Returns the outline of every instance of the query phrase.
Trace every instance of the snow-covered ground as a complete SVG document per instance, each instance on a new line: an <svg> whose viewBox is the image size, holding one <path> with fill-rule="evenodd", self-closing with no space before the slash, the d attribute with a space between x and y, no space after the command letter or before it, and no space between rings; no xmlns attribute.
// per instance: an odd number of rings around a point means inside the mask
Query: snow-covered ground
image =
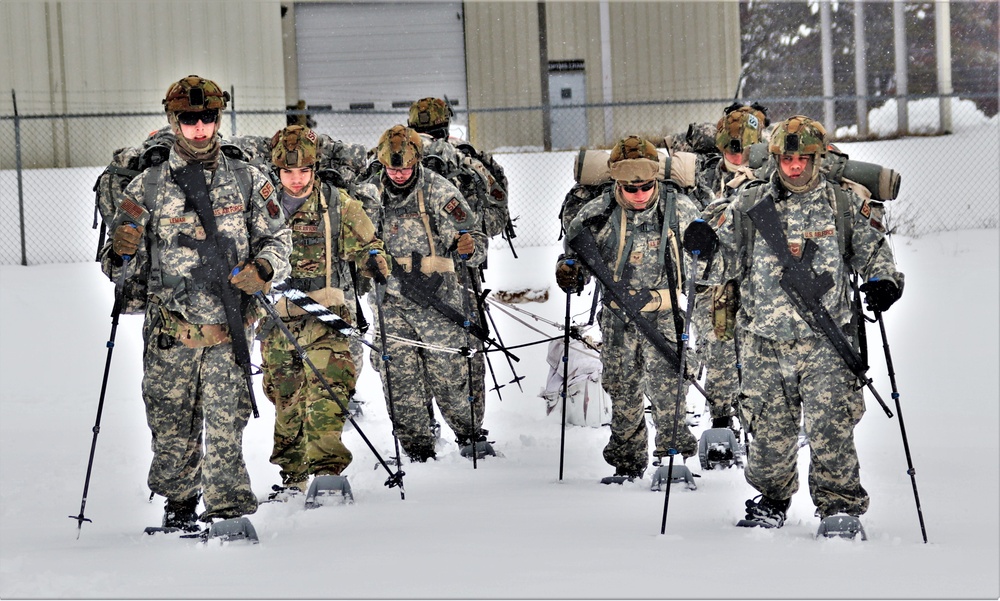
<svg viewBox="0 0 1000 601"><path fill-rule="evenodd" d="M503 458L482 460L476 468L458 452L446 427L436 463L404 465L406 498L383 486L386 475L355 429L344 435L356 458L348 470L357 503L308 511L296 504L264 504L252 518L262 543L221 545L143 536L142 529L162 518L162 498L149 502L145 478L151 454L139 390L141 375L140 316L124 316L118 329L86 512L79 538L74 516L78 515L107 351L113 288L94 263L0 267L0 598L997 598L1000 594L1000 392L999 379L1000 236L996 228L892 239L899 266L907 275L904 297L884 316L928 539L923 544L897 416L889 420L868 392L868 412L856 431L863 481L873 500L864 521L869 541L815 540L817 523L806 485L807 448L800 453L801 485L782 530L735 529L746 499L754 494L739 469L701 472L696 492L677 484L672 488L665 535L659 534L665 496L649 491L650 477L624 486L601 486L597 480L613 471L600 457L609 429L568 426L560 481L560 420L538 395L548 377L545 343L516 349L523 393L512 383L490 396L485 425ZM997 178L997 173L967 172L962 161L974 131L951 136L879 143L879 161L901 170L904 186L934 169L939 177L921 179L922 196L935 203L951 203L950 178ZM560 248L519 248L517 260L500 245L490 256L489 289L550 288L551 299L520 306L551 321L562 322L565 297L555 288L551 269ZM246 429L244 448L254 489L262 497L280 477L269 461L274 413L258 386L261 414ZM393 446L378 376L367 366L358 385L365 413L358 423L384 457ZM531 328L493 310L504 343L513 346L560 334L551 325L528 318ZM868 327L872 376L883 398L892 403L878 327ZM585 322L591 301L586 294L572 303L577 322ZM513 377L502 356L490 356L501 383ZM704 403L693 389L686 400L697 411ZM847 148L863 160L866 143ZM941 170L942 157L955 163Z"/></svg>

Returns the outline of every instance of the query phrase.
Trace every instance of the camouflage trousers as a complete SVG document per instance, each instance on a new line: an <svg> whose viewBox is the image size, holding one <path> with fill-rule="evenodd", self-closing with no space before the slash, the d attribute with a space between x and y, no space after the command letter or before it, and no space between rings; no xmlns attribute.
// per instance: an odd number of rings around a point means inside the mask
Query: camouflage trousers
<svg viewBox="0 0 1000 601"><path fill-rule="evenodd" d="M685 423L685 405L683 396L677 406L678 373L644 335L631 325L626 327L605 308L601 314L603 387L611 398L612 404L611 437L603 452L605 460L623 473L641 473L648 465L648 439L644 408L644 396L650 400L655 431L655 456L666 456L669 449L675 449L686 458L697 454L697 441ZM644 313L645 317L655 321L662 332L670 332L666 339L673 338L673 319L670 311L657 313ZM689 386L685 381L682 394L686 395ZM676 428L676 440L671 439Z"/></svg>
<svg viewBox="0 0 1000 601"><path fill-rule="evenodd" d="M776 499L789 499L798 489L797 457L799 433L803 419L810 448L809 489L818 514L823 517L838 513L861 515L867 510L870 498L860 482L860 470L853 433L865 410L862 391L855 390L856 378L825 336L782 342L772 341L745 332L740 340L743 351L744 374L739 403L749 414L752 439L745 476L748 482L764 495Z"/></svg>
<svg viewBox="0 0 1000 601"><path fill-rule="evenodd" d="M468 361L463 357L447 352L415 346L388 338L386 351L391 358L387 375L385 365L378 367L383 381L383 388L393 419L394 431L407 454L411 456L425 456L433 452L435 445L428 408L432 399L436 402L446 423L458 437L470 436L481 428L484 414L484 394L473 394L471 409L468 388ZM387 295L383 303L386 334L434 345L455 348L466 346L466 334L460 327L432 308L419 306L405 298ZM473 387L483 388L482 373L473 366Z"/></svg>
<svg viewBox="0 0 1000 601"><path fill-rule="evenodd" d="M736 365L735 340L721 341L714 334L711 316L712 306L712 288L697 294L693 322L697 335L697 356L700 369L705 369L705 377L706 407L712 419L735 415L734 403L737 397L739 385L739 377Z"/></svg>
<svg viewBox="0 0 1000 601"><path fill-rule="evenodd" d="M148 486L155 493L175 501L187 499L201 491L205 507L201 519L236 517L256 512L257 506L243 456L243 432L250 415L250 402L242 370L235 362L230 343L193 349L166 335L161 335L151 316L158 313L158 307L151 303L144 329L145 350L142 390L148 424L152 434L153 457L148 476Z"/></svg>
<svg viewBox="0 0 1000 601"><path fill-rule="evenodd" d="M298 352L279 328L272 329L261 345L264 392L275 406L274 444L270 461L281 468L282 482L287 485L306 481L311 474L340 474L351 462L353 456L341 440L345 417L340 405L346 408L356 383L356 367L350 351L348 340L311 316L304 316L284 321L304 350L306 355L336 395L336 400L332 399L316 374L301 358Z"/></svg>

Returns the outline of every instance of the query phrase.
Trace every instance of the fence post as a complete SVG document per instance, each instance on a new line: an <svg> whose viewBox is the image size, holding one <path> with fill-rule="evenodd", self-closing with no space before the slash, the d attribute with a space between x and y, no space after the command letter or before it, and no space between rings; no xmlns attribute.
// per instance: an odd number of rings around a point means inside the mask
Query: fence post
<svg viewBox="0 0 1000 601"><path fill-rule="evenodd" d="M236 115L235 92L234 85L230 85L230 96L232 108L230 112L231 128L231 137L235 137L237 130Z"/></svg>
<svg viewBox="0 0 1000 601"><path fill-rule="evenodd" d="M25 232L23 193L22 163L21 158L20 127L20 122L16 99L16 91L12 89L12 99L14 114L15 146L15 150L17 181L18 194L21 261L21 266L27 266Z"/></svg>

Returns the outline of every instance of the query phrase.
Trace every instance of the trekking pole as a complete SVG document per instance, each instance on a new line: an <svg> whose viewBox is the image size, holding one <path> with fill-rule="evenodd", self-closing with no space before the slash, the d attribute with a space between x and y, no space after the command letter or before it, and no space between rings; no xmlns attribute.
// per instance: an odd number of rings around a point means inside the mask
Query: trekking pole
<svg viewBox="0 0 1000 601"><path fill-rule="evenodd" d="M562 384L562 408L559 467L559 481L563 479L564 454L565 440L568 387L568 365L570 338L571 304L571 292L566 292L563 344L563 352L562 361L563 365ZM567 259L565 264L570 266L574 265L575 261L571 259Z"/></svg>
<svg viewBox="0 0 1000 601"><path fill-rule="evenodd" d="M901 435L908 468L907 472L910 476L923 542L927 544L927 536L915 478L915 474L906 434L893 365L883 319L881 312L875 311L875 316L879 324L888 373L892 390L891 396L895 402L896 412L899 422Z"/></svg>
<svg viewBox="0 0 1000 601"><path fill-rule="evenodd" d="M128 264L132 256L122 255L123 263L120 275L115 287L115 296L111 313L112 323L109 338L106 344L107 349L106 362L103 375L95 423L92 430L93 436L83 490L79 516L67 516L78 521L77 541L80 537L83 521L89 522L93 521L83 516L88 494L97 441L99 433L111 364L119 318L124 302L124 286Z"/></svg>
<svg viewBox="0 0 1000 601"><path fill-rule="evenodd" d="M686 293L687 308L684 323L684 330L678 345L679 369L671 442L676 445L679 415L679 409L684 389L684 382L689 379L685 377L686 365L686 355L685 348L689 337L695 298L695 283L697 276L698 258L700 254L700 250L692 250L692 265L688 280L688 289ZM665 530L668 511L670 492L673 476L672 469L677 451L674 447L668 450L669 461L668 473L661 524L661 535L665 534ZM676 303L674 303L674 311L676 311Z"/></svg>
<svg viewBox="0 0 1000 601"><path fill-rule="evenodd" d="M389 476L384 485L390 488L397 486L400 488L401 499L405 499L405 494L403 486L403 477L405 473L401 470L401 466L397 465L397 470L394 474L387 464L350 413L348 409L338 397L336 393L323 375L308 356L296 337L283 321L272 304L262 292L256 292L254 295L273 321L293 346L301 359L312 371L325 391L341 410L373 453L378 461L387 472Z"/></svg>
<svg viewBox="0 0 1000 601"><path fill-rule="evenodd" d="M475 428L475 407L473 389L472 364L472 358L474 351L472 347L470 330L471 324L471 311L466 282L462 282L461 291L464 321L463 327L465 332L466 348L467 388L467 396L470 407L470 428ZM477 460L478 450L477 446L479 433L470 433L470 441L472 448L473 468L477 469ZM460 278L465 279L468 275L468 268L466 263L467 255L459 255L462 266ZM467 230L461 230L459 235L466 234Z"/></svg>
<svg viewBox="0 0 1000 601"><path fill-rule="evenodd" d="M470 293L474 294L477 300L477 311L479 315L479 322L481 327L488 332L489 330L484 303L480 295L478 283L478 279L470 273L470 281L473 282L473 288L462 291L467 294ZM485 361L492 380L495 386L491 389L496 392L500 401L502 401L502 396L499 390L504 386L498 383L489 355L484 355ZM504 345L494 325L494 331L497 335L498 342L502 347ZM507 357L508 362L512 361ZM488 294L488 289L484 294ZM510 368L513 370L512 363Z"/></svg>
<svg viewBox="0 0 1000 601"><path fill-rule="evenodd" d="M501 347L507 348L502 338L487 304L486 301L489 291L488 289L480 294L478 290L478 280L473 279L476 292L477 298L477 304L480 314L480 320L485 330L487 320L492 328ZM518 385L520 391L523 392L523 388L520 383L526 376L518 376L511 357L506 355L505 356L512 374L513 378L509 383L514 383ZM488 353L486 356L492 374L492 367L489 363ZM482 319L484 314L487 319ZM496 386L495 375L494 382Z"/></svg>

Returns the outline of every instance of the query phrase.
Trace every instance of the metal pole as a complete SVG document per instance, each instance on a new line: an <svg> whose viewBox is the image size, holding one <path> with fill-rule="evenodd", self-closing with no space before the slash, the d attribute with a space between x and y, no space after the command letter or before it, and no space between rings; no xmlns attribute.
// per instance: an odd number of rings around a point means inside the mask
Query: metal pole
<svg viewBox="0 0 1000 601"><path fill-rule="evenodd" d="M824 112L823 125L831 132L836 130L834 91L834 80L832 50L831 14L830 0L821 0L819 4L821 37L822 84Z"/></svg>
<svg viewBox="0 0 1000 601"><path fill-rule="evenodd" d="M854 5L855 76L856 104L857 135L863 138L868 136L869 128L867 102L868 91L867 84L867 48L865 32L864 0L857 0Z"/></svg>
<svg viewBox="0 0 1000 601"><path fill-rule="evenodd" d="M952 121L952 66L950 20L950 0L938 0L935 4L935 30L937 67L940 114L939 123L939 133L945 134L953 132Z"/></svg>
<svg viewBox="0 0 1000 601"><path fill-rule="evenodd" d="M903 0L893 0L893 19L895 62L896 92L897 108L897 135L904 136L909 134L908 119L908 103L907 99L908 91L907 44L906 37L904 4Z"/></svg>
<svg viewBox="0 0 1000 601"><path fill-rule="evenodd" d="M16 168L17 180L19 215L20 244L21 252L21 265L27 267L25 235L24 205L23 198L23 181L20 132L20 122L16 99L15 89L11 89L14 114L15 146Z"/></svg>
<svg viewBox="0 0 1000 601"><path fill-rule="evenodd" d="M539 62L541 93L543 147L545 151L551 151L552 147L551 130L551 109L549 89L548 57L547 46L547 31L546 10L544 2L537 2L538 24Z"/></svg>

